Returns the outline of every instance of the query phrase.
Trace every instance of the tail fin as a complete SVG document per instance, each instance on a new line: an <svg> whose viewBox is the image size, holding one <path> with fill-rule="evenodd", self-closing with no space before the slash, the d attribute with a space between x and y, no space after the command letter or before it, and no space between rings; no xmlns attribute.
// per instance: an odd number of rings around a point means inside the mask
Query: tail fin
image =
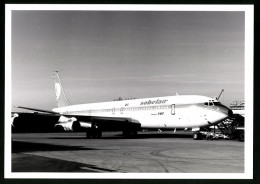
<svg viewBox="0 0 260 184"><path fill-rule="evenodd" d="M54 71L52 74L52 78L54 79L55 88L56 96L57 105L58 107L62 107L71 105L71 104L68 100L65 93L60 80L58 73L58 71Z"/></svg>

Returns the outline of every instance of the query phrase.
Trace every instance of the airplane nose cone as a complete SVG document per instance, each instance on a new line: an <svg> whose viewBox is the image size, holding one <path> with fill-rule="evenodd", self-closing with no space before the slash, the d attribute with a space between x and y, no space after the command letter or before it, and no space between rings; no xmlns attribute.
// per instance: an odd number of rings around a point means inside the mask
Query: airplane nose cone
<svg viewBox="0 0 260 184"><path fill-rule="evenodd" d="M227 107L223 105L222 105L220 106L219 107L219 111L225 114L230 117L234 116L233 115L233 114L232 110Z"/></svg>

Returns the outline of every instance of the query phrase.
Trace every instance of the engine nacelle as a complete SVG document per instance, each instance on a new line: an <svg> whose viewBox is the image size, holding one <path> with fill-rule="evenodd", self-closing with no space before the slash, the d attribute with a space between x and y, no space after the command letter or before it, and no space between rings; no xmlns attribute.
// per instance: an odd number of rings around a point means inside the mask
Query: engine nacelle
<svg viewBox="0 0 260 184"><path fill-rule="evenodd" d="M70 118L63 116L62 115L59 119L58 123L56 124L55 124L54 128L58 131L74 131L76 132L81 131L88 128L91 128L92 124L91 122L82 122L76 121L78 120L74 117Z"/></svg>
<svg viewBox="0 0 260 184"><path fill-rule="evenodd" d="M90 122L79 122L81 127L82 128L86 128L84 129L91 128L92 127L92 123Z"/></svg>
<svg viewBox="0 0 260 184"><path fill-rule="evenodd" d="M57 125L56 123L54 127L56 130L63 131L61 130L66 131L73 131L73 125L75 121L76 123L77 119L73 117L72 118L64 117L66 116L61 116L59 119Z"/></svg>
<svg viewBox="0 0 260 184"><path fill-rule="evenodd" d="M73 121L72 129L73 131L78 132L83 131L87 131L85 130L92 127L92 126L91 122L83 122L75 121L74 123Z"/></svg>

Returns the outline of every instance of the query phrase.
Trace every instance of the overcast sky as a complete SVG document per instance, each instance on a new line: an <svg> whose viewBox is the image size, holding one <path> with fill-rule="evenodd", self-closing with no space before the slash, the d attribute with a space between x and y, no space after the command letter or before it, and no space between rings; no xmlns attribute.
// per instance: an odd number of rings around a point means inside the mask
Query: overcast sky
<svg viewBox="0 0 260 184"><path fill-rule="evenodd" d="M218 96L222 88L226 91L220 100L227 105L234 100L244 100L244 20L244 12L160 12L86 11L12 11L12 104L45 109L51 109L56 106L54 84L50 73L55 70L62 70L60 76L67 95L72 104L109 101L119 97L128 98L133 97L137 98L167 96L175 95L177 91L179 95L193 94L214 97Z"/></svg>

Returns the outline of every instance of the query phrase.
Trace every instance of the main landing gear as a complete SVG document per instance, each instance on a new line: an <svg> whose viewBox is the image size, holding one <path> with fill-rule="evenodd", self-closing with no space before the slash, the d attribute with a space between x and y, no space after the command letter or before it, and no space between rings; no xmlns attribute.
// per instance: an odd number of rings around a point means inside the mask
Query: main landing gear
<svg viewBox="0 0 260 184"><path fill-rule="evenodd" d="M137 130L133 130L129 129L131 130L123 130L123 136L127 138L133 138L137 136Z"/></svg>
<svg viewBox="0 0 260 184"><path fill-rule="evenodd" d="M86 132L86 138L89 139L98 139L102 137L102 133L101 129L97 128L89 128L91 129L87 129Z"/></svg>
<svg viewBox="0 0 260 184"><path fill-rule="evenodd" d="M196 140L201 140L202 138L202 134L198 132L194 132L196 133L193 133L193 139Z"/></svg>

